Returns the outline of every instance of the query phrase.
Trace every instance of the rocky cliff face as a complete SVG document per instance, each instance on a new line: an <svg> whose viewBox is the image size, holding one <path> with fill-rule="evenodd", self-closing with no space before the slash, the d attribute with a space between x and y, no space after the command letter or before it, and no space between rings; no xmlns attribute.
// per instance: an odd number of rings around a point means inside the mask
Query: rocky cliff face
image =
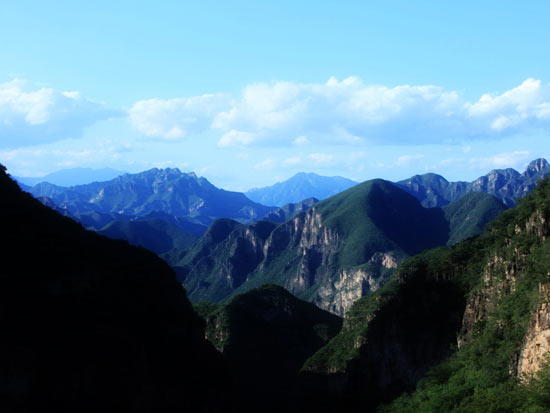
<svg viewBox="0 0 550 413"><path fill-rule="evenodd" d="M523 377L527 377L532 376L540 370L544 364L548 362L550 354L550 284L541 284L539 287L539 298L537 306L531 316L528 329L519 356L517 371L518 376Z"/></svg>
<svg viewBox="0 0 550 413"><path fill-rule="evenodd" d="M310 288L319 281L322 276L326 274L328 268L336 264L335 259L341 244L341 237L335 229L323 226L321 215L313 208L303 214L294 218L276 229L267 240L265 246L265 259L260 270L265 270L266 265L275 260L280 255L281 251L294 249L296 263L295 270L285 283L285 287L294 294L298 294Z"/></svg>
<svg viewBox="0 0 550 413"><path fill-rule="evenodd" d="M472 340L476 324L486 319L503 297L515 291L518 277L523 277L528 265L527 261L532 251L519 245L527 235L537 237L539 242L545 242L550 232L550 223L548 218L542 210L538 209L520 225L515 224L505 242L505 249L495 252L487 261L483 275L483 287L471 293L466 307L458 340L458 346L461 347ZM542 298L546 287L541 287Z"/></svg>
<svg viewBox="0 0 550 413"><path fill-rule="evenodd" d="M366 265L361 268L342 269L333 276L328 278L325 282L321 284L313 300L314 304L335 314L343 315L351 308L352 304L360 298L376 291L385 283L391 274L392 270L396 269L400 260L394 256L393 252L376 252L369 260Z"/></svg>
<svg viewBox="0 0 550 413"><path fill-rule="evenodd" d="M385 282L404 254L400 251L387 250L375 252L366 263L359 267L339 268L339 256L345 237L334 228L324 225L322 216L316 208L311 209L276 228L267 239L264 246L264 261L258 266L257 274L273 272L273 263L281 263L286 274L284 286L287 290L299 297L309 296L311 301L319 307L338 315L343 316L354 301L363 296L375 291ZM283 253L290 251L292 253L284 263Z"/></svg>
<svg viewBox="0 0 550 413"><path fill-rule="evenodd" d="M282 250L295 250L295 256L296 264L293 271L289 273L284 286L287 290L298 296L315 287L311 301L319 307L341 316L345 314L353 302L361 297L377 290L387 279L392 270L397 267L398 259L393 251L383 251L374 253L366 263L359 268L351 268L338 269L338 255L344 238L336 229L325 226L321 215L314 207L302 215L298 216L274 230L267 240L264 249L265 259L258 271L264 271L269 264L277 259Z"/></svg>

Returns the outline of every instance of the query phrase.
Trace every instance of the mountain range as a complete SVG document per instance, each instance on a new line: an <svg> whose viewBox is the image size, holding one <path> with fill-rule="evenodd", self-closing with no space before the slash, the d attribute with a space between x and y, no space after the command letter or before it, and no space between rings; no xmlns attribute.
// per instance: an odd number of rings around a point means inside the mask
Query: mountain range
<svg viewBox="0 0 550 413"><path fill-rule="evenodd" d="M449 182L441 176L431 173L420 175L416 175L411 178L395 183L400 187L415 196L426 207L437 207L446 205L461 198L465 194L469 192L484 192L495 196L509 207L514 206L517 201L533 189L540 179L550 174L550 164L543 158L532 161L522 174L511 168L493 170L487 174L471 182L460 181L456 182Z"/></svg>
<svg viewBox="0 0 550 413"><path fill-rule="evenodd" d="M155 218L155 212L107 223L115 231L145 238L176 269L176 273L153 253L90 231L21 191L2 169L0 173L0 208L4 237L0 297L0 320L4 332L0 347L0 409L4 411L103 411L134 412L178 411L217 412L384 412L547 411L550 377L548 336L550 332L550 179L543 179L510 210L494 196L474 190L441 208L424 208L419 200L390 181L370 180L315 204L282 223L260 220L246 224L227 218L216 219L196 242L174 224ZM188 286L194 302L217 295L219 303L196 303L193 309L176 276ZM47 198L42 199L63 214L70 213ZM98 223L113 211L87 217Z"/></svg>
<svg viewBox="0 0 550 413"><path fill-rule="evenodd" d="M79 214L91 211L107 214L113 213L131 216L140 216L158 212L177 217L187 217L189 221L201 225L209 225L215 218L226 217L245 222L260 218L273 209L251 201L242 193L227 191L217 188L204 178L198 177L193 173L182 173L176 168L159 170L155 168L138 174L125 174L109 181L69 187L61 187L43 182L28 189L34 196L50 198L57 206L73 214Z"/></svg>
<svg viewBox="0 0 550 413"><path fill-rule="evenodd" d="M260 221L248 226L225 218L215 221L191 250L185 254L174 256L169 260L186 288L192 301L223 302L235 294L261 285L266 282L279 284L298 297L314 303L318 306L342 316L355 300L376 290L386 281L394 268L407 257L432 247L454 243L480 233L484 225L505 209L504 205L490 194L470 193L458 201L443 208L424 208L416 198L389 182L380 179L362 183L319 203L282 224Z"/></svg>
<svg viewBox="0 0 550 413"><path fill-rule="evenodd" d="M138 174L126 174L109 181L65 188L47 183L37 184L29 190L47 205L100 233L147 248L162 256L174 269L188 290L192 300L222 302L236 294L270 281L282 285L296 295L336 314L343 315L358 298L371 293L384 284L396 266L408 256L438 245L451 245L482 232L483 226L505 208L488 192L510 205L533 188L537 181L550 171L550 165L542 158L530 163L523 175L511 169L494 171L472 182L449 182L435 174L418 175L394 184L384 181L367 181L318 203L314 197L275 208L251 202L245 195L216 188L205 179L174 169L154 169ZM289 180L264 189L264 195L285 192L296 195L325 185L325 190L335 190L337 185L351 185L352 181L309 174L298 174ZM425 208L402 196L403 190L414 196ZM261 219L272 222L250 224Z"/></svg>

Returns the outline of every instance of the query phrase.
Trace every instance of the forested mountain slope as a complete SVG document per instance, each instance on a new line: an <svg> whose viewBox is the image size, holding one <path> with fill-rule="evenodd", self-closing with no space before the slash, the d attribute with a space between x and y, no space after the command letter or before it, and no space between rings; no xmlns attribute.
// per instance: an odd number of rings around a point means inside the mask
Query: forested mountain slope
<svg viewBox="0 0 550 413"><path fill-rule="evenodd" d="M532 193L520 201L518 206L503 213L491 223L483 235L460 243L451 248L437 248L412 258L401 265L390 282L373 294L356 302L347 314L342 332L306 362L302 371L302 390L326 395L320 402L320 406L336 406L342 411L370 411L402 394L396 401L384 407L382 411L409 412L495 412L546 411L550 376L544 366L549 353L546 338L550 332L550 313L548 305L550 286L550 180L543 180ZM529 382L529 377L542 368L542 381Z"/></svg>

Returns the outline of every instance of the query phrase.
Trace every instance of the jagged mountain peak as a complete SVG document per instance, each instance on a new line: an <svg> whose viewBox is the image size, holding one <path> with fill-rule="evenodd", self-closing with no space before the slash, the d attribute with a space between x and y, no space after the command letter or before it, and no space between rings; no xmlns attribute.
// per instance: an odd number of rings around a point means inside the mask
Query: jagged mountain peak
<svg viewBox="0 0 550 413"><path fill-rule="evenodd" d="M515 205L516 201L535 187L537 181L550 173L550 164L542 157L531 162L522 174L512 168L495 169L471 182L448 182L444 178L434 179L435 174L416 175L408 179L397 182L396 185L404 189L421 201L423 206L427 207L444 206L459 199L467 193L472 191L488 193L495 196L509 207Z"/></svg>
<svg viewBox="0 0 550 413"><path fill-rule="evenodd" d="M528 175L530 176L536 173L541 173L539 172L550 170L550 165L545 158L538 158L538 159L531 161L527 167L524 173L524 175Z"/></svg>

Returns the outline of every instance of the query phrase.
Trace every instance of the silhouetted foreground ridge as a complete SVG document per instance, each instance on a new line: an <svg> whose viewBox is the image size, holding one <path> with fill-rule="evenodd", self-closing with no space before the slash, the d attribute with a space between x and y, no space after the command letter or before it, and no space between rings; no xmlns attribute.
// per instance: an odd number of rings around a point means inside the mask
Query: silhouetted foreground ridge
<svg viewBox="0 0 550 413"><path fill-rule="evenodd" d="M229 409L230 384L221 357L204 338L204 323L194 312L181 285L177 283L171 269L151 252L86 231L78 224L48 208L20 189L0 167L0 213L3 231L2 268L0 275L0 323L3 329L0 344L0 412L127 412L221 412Z"/></svg>

